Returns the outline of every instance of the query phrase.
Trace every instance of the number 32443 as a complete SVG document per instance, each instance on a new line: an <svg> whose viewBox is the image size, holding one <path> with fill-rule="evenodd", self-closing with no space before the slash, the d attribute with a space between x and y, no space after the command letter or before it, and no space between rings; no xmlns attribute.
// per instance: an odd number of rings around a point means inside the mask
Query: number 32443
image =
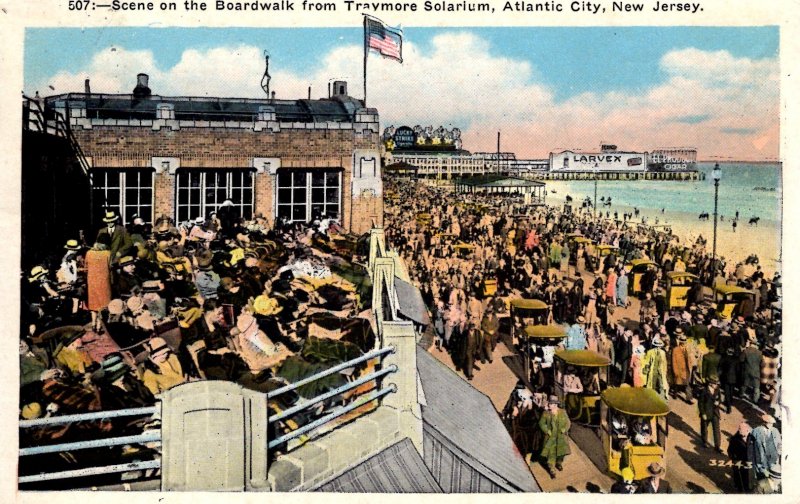
<svg viewBox="0 0 800 504"><path fill-rule="evenodd" d="M710 459L708 464L712 467L733 467L750 469L753 467L752 462L748 461L738 461L728 460Z"/></svg>

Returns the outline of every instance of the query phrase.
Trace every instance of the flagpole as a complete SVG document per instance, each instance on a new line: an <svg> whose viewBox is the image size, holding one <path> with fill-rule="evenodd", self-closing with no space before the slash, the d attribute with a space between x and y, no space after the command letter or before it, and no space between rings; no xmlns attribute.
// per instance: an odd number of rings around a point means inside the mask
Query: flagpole
<svg viewBox="0 0 800 504"><path fill-rule="evenodd" d="M368 57L367 36L367 18L366 14L363 15L364 41L363 39L364 46L363 69L363 76L364 104L365 109L367 105L367 63Z"/></svg>

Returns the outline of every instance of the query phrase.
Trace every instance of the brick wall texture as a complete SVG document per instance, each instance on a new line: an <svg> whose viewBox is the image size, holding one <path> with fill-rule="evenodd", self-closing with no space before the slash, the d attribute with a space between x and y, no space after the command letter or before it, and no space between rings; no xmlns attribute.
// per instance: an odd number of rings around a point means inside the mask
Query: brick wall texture
<svg viewBox="0 0 800 504"><path fill-rule="evenodd" d="M352 129L282 129L278 131L255 131L243 128L202 128L192 127L175 130L164 128L157 130L147 127L113 126L96 126L91 129L74 128L73 132L85 155L91 158L94 168L150 168L154 157L180 158L180 169L207 168L233 168L252 169L253 158L281 158L281 168L342 168L344 172L342 188L343 209L342 214L344 227L358 233L367 231L374 220L381 224L383 204L381 196L367 195L352 202L350 185L352 174L353 151L357 149L379 149L379 136L377 131L358 132ZM174 216L175 200L175 176L160 172L154 179L154 218L163 215ZM255 182L255 211L265 216L270 222L274 221L275 177L265 173L258 173Z"/></svg>

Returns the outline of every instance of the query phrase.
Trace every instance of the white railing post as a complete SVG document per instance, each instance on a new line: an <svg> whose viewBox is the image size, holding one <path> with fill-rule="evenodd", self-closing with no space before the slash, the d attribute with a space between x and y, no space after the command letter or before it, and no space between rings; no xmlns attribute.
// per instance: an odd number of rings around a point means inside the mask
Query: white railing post
<svg viewBox="0 0 800 504"><path fill-rule="evenodd" d="M412 322L406 321L386 322L382 323L384 344L394 346L397 350L385 358L384 366L396 365L398 371L385 379L385 386L396 386L396 393L386 396L383 402L383 406L393 408L399 411L401 433L412 441L420 454L423 454L423 438L421 409L419 403L417 369L417 351L416 334Z"/></svg>
<svg viewBox="0 0 800 504"><path fill-rule="evenodd" d="M162 490L197 491L240 491L259 488L267 486L267 398L265 394L244 389L236 383L221 381L199 381L185 383L164 392L162 400L162 441L163 449Z"/></svg>

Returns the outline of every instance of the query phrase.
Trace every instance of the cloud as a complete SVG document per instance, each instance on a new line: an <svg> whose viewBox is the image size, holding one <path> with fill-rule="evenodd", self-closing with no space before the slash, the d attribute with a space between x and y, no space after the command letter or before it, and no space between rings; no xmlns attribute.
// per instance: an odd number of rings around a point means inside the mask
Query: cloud
<svg viewBox="0 0 800 504"><path fill-rule="evenodd" d="M779 78L777 57L760 59L738 58L725 51L708 51L692 48L669 51L658 61L665 80L649 88L634 92L623 90L602 93L588 92L558 101L532 62L503 56L487 42L469 31L448 31L435 36L424 48L408 40L404 45L404 64L371 55L368 62L368 105L379 109L383 125L449 125L461 127L466 149L492 151L496 148L496 131L502 131L502 149L516 152L518 158L541 157L558 148L597 148L601 141L612 142L624 149L650 150L667 146L695 146L701 158L720 156L744 159L778 158L779 145ZM259 83L264 70L262 51L250 45L185 50L178 63L168 69L157 65L152 51L104 50L97 53L86 67L74 72L61 72L36 85L43 90L51 83L58 93L83 90L83 78L90 77L94 92L129 93L135 84L135 75L141 71L150 74L150 86L155 94L172 95L264 97ZM317 66L302 73L273 68L271 87L280 99L305 97L310 84L314 98L325 95L331 78L348 80L350 95L362 97L362 47L344 44L323 56Z"/></svg>
<svg viewBox="0 0 800 504"><path fill-rule="evenodd" d="M691 124L697 124L707 120L711 117L709 114L700 114L698 115L693 115L678 117L674 118L673 121L682 123Z"/></svg>
<svg viewBox="0 0 800 504"><path fill-rule="evenodd" d="M720 131L727 134L742 135L750 135L754 134L758 132L758 130L754 128L722 128Z"/></svg>

